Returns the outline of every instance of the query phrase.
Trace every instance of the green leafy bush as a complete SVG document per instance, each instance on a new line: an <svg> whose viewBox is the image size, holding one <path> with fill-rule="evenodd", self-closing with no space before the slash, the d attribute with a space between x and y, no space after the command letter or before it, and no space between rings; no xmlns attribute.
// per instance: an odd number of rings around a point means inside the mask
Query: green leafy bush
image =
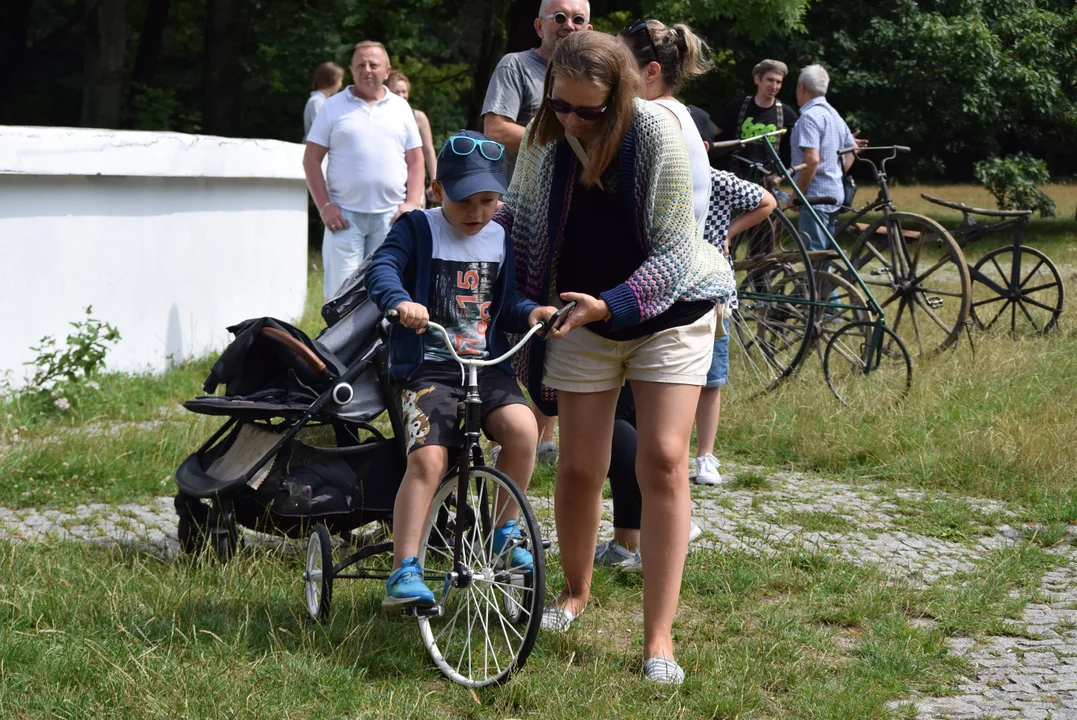
<svg viewBox="0 0 1077 720"><path fill-rule="evenodd" d="M1042 217L1055 216L1055 202L1036 187L1050 182L1049 173L1045 162L1024 153L1009 157L992 157L977 163L974 172L975 176L995 198L999 209L1027 209L1038 211Z"/></svg>
<svg viewBox="0 0 1077 720"><path fill-rule="evenodd" d="M66 337L66 346L58 347L54 336L44 336L38 346L31 346L31 350L37 353L35 360L25 363L34 367L34 375L30 383L31 388L43 389L48 384L64 380L73 383L81 378L88 379L100 373L105 365L104 359L109 345L114 344L121 339L119 331L108 323L93 317L91 305L86 310L86 320L69 323L75 330Z"/></svg>

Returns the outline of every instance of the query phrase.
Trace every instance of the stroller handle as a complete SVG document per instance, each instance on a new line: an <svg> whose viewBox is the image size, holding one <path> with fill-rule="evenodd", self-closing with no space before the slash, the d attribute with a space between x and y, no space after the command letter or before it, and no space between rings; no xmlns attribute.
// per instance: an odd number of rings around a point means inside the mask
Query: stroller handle
<svg viewBox="0 0 1077 720"><path fill-rule="evenodd" d="M547 321L540 321L530 328L526 334L511 348L500 357L484 359L472 358L463 358L459 356L446 329L441 325L432 321L428 321L426 330L432 330L440 335L442 341L456 362L465 367L485 367L499 364L517 353L534 335L539 334L544 337L550 328L556 325L561 318L575 307L576 302L570 302L560 309ZM391 309L385 313L385 319L392 324L399 324L400 316L397 310Z"/></svg>

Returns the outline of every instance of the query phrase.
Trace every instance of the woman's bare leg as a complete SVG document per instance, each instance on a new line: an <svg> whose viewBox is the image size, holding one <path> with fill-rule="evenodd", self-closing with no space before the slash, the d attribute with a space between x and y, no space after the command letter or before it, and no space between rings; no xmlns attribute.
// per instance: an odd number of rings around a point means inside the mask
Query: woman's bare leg
<svg viewBox="0 0 1077 720"><path fill-rule="evenodd" d="M640 537L644 579L644 658L661 657L673 659L672 626L676 613L687 546L691 509L688 479L688 453L691 430L700 390L697 386L631 381L636 402L638 436L637 475L643 500Z"/></svg>
<svg viewBox="0 0 1077 720"><path fill-rule="evenodd" d="M587 604L590 592L595 548L601 514L601 492L609 466L615 408L620 388L598 393L580 393L558 392L559 420L562 432L555 491L555 516L561 560L566 580L559 602L573 615L579 614Z"/></svg>

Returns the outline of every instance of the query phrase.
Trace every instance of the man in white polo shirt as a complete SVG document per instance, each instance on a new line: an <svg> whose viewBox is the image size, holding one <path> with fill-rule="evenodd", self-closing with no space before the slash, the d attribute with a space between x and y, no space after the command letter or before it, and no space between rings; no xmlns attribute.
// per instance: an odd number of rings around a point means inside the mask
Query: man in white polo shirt
<svg viewBox="0 0 1077 720"><path fill-rule="evenodd" d="M323 293L328 300L364 259L382 243L395 219L401 214L418 208L423 189L424 169L421 140L412 110L406 101L388 91L384 84L391 69L387 52L381 42L365 41L356 45L351 67L354 84L326 100L308 134L303 164L309 190L325 226L322 249L324 270ZM323 177L321 163L328 152L327 174Z"/></svg>

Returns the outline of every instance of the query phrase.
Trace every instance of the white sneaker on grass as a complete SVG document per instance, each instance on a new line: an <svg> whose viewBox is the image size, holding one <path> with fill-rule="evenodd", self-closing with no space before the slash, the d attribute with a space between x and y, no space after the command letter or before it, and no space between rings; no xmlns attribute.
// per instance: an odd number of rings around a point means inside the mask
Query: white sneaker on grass
<svg viewBox="0 0 1077 720"><path fill-rule="evenodd" d="M719 485L724 482L719 472L720 463L711 453L694 459L695 470L694 483L702 485Z"/></svg>
<svg viewBox="0 0 1077 720"><path fill-rule="evenodd" d="M688 540L689 544L699 538L702 534L702 530L694 521L690 521L690 527Z"/></svg>

